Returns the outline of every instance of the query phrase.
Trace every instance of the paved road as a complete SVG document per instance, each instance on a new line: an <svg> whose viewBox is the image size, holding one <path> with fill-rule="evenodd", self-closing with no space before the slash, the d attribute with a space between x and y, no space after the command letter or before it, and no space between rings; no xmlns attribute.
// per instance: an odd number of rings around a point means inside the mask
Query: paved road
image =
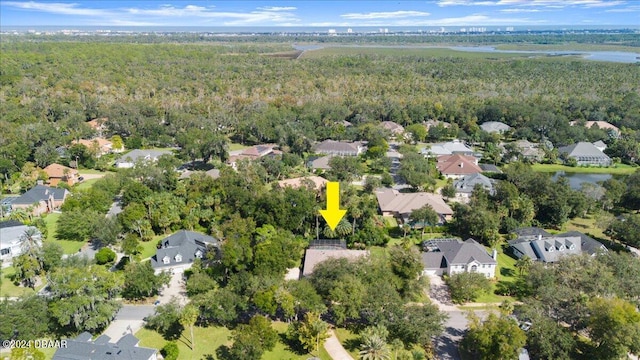
<svg viewBox="0 0 640 360"><path fill-rule="evenodd" d="M143 320L145 317L153 314L155 310L155 306L151 305L124 305L117 314L115 319L104 332L103 334L107 335L111 338L111 342L117 342L122 337L128 333L135 334L144 324Z"/></svg>

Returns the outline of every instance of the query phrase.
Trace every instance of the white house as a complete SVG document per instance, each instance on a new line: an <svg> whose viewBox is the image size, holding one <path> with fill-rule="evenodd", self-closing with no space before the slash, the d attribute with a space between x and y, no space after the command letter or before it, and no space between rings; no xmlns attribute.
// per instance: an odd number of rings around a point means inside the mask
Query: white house
<svg viewBox="0 0 640 360"><path fill-rule="evenodd" d="M168 150L152 150L154 149L144 150L136 149L124 155L115 162L115 167L120 168L130 168L134 167L137 162L144 161L148 161L153 162L157 161L160 156L169 154L171 156L172 152Z"/></svg>
<svg viewBox="0 0 640 360"><path fill-rule="evenodd" d="M0 223L0 259L5 263L12 261L12 259L22 254L22 238L26 231L34 227L25 225L17 221L5 221ZM36 231L36 235L34 237L37 242L41 244L41 235L39 231Z"/></svg>
<svg viewBox="0 0 640 360"><path fill-rule="evenodd" d="M423 245L422 259L424 267L422 275L452 275L465 272L481 273L488 278L494 278L496 275L497 261L497 253L494 249L492 256L487 252L484 247L474 240L470 239L464 241L457 239L440 239L427 241Z"/></svg>

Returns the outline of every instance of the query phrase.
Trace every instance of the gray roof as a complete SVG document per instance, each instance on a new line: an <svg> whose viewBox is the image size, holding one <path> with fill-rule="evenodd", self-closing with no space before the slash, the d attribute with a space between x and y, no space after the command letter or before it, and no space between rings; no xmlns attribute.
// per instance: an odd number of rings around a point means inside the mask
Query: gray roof
<svg viewBox="0 0 640 360"><path fill-rule="evenodd" d="M349 155L357 155L364 150L364 144L361 142L345 142L330 140L326 140L314 146L314 151L319 154L326 154Z"/></svg>
<svg viewBox="0 0 640 360"><path fill-rule="evenodd" d="M171 155L172 151L168 150L164 150L146 149L145 150L139 149L135 149L119 158L115 163L117 164L124 163L134 163L140 160L151 159L156 159L161 156L167 154Z"/></svg>
<svg viewBox="0 0 640 360"><path fill-rule="evenodd" d="M445 143L440 143L432 144L428 147L422 150L422 154L430 154L438 156L441 155L464 154L471 155L475 152L472 149L465 145L461 140L456 139Z"/></svg>
<svg viewBox="0 0 640 360"><path fill-rule="evenodd" d="M489 193L493 195L495 191L494 188L494 181L483 175L479 173L473 173L475 174L470 174L463 177L454 182L454 186L457 193L472 193L476 185L480 185L489 191Z"/></svg>
<svg viewBox="0 0 640 360"><path fill-rule="evenodd" d="M329 162L332 156L328 155L327 156L317 157L313 157L309 159L308 164L307 162L309 168L316 169L327 170L331 169Z"/></svg>
<svg viewBox="0 0 640 360"><path fill-rule="evenodd" d="M500 122L493 121L489 121L484 123L480 125L480 127L483 131L491 133L496 133L505 132L511 129L511 127L504 123Z"/></svg>
<svg viewBox="0 0 640 360"><path fill-rule="evenodd" d="M55 201L63 201L68 191L62 188L57 188L41 185L37 185L32 188L17 198L13 200L12 204L22 204L31 205L35 203L39 203L41 201L48 201L50 195L52 195Z"/></svg>
<svg viewBox="0 0 640 360"><path fill-rule="evenodd" d="M577 231L570 231L562 234L559 234L556 236L579 237L581 242L582 251L591 255L596 254L601 251L609 251L603 244L592 238L587 235Z"/></svg>
<svg viewBox="0 0 640 360"><path fill-rule="evenodd" d="M510 247L512 247L517 257L527 255L532 259L548 263L556 262L563 256L580 254L582 250L581 245L581 240L579 236L552 236L548 237L523 237L509 241Z"/></svg>
<svg viewBox="0 0 640 360"><path fill-rule="evenodd" d="M557 150L561 153L567 154L567 156L577 158L581 161L581 158L595 158L608 159L610 162L610 158L591 143L587 142L579 142L572 145L561 147Z"/></svg>
<svg viewBox="0 0 640 360"><path fill-rule="evenodd" d="M193 262L197 256L198 251L202 257L207 249L207 245L219 246L218 240L210 236L200 233L186 230L182 230L173 234L162 240L161 247L151 259L151 266L155 269L180 265ZM168 256L169 263L165 264L163 259ZM176 255L180 255L181 261L176 260Z"/></svg>
<svg viewBox="0 0 640 360"><path fill-rule="evenodd" d="M607 146L602 140L598 140L598 141L591 143L595 146L599 148L605 148L606 150Z"/></svg>
<svg viewBox="0 0 640 360"><path fill-rule="evenodd" d="M429 269L442 268L452 265L458 265L467 264L475 260L482 264L496 265L498 263L488 253L485 248L473 239L464 241L457 239L451 239L443 241L438 241L433 243L437 248L437 250L423 253L422 259L425 267Z"/></svg>
<svg viewBox="0 0 640 360"><path fill-rule="evenodd" d="M111 339L105 335L98 337L95 341L91 341L91 333L84 332L74 339L67 339L67 346L58 348L53 357L53 360L147 360L153 357L157 353L156 349L135 346L139 340L133 336L129 334L116 343L107 342Z"/></svg>

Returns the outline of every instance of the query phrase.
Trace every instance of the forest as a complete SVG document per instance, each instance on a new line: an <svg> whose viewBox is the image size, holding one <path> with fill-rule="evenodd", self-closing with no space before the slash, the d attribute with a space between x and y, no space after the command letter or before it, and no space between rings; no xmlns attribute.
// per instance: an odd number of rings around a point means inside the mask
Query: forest
<svg viewBox="0 0 640 360"><path fill-rule="evenodd" d="M259 359L282 342L297 356L322 355L318 345L332 325L352 332L360 355L379 352L398 359L424 359L434 355L434 339L442 333L447 316L427 299L418 246L428 230L442 236L473 237L488 248L501 248L514 229L533 225L560 231L570 219L592 217L610 238L611 252L606 257L574 257L556 267L520 262L511 282L492 283L495 293L520 302L516 308L508 300L500 308L504 329L473 318L462 348L471 358L507 358L526 344L535 359L617 359L629 352L639 353L640 318L634 308L638 303L638 260L622 252L623 244L640 246L640 172L591 187L572 189L565 180L552 181L549 175L535 171L527 161L514 161L496 151L501 141L523 139L548 144L543 161L554 165L559 160L558 147L580 141L604 141L615 165L633 170L640 162L640 73L638 64L594 62L573 58L524 58L520 56L468 55L425 49L336 54L319 52L311 56L290 57L291 45L274 36L254 45L249 37L237 40L203 39L187 35L170 40L128 38L75 41L32 36L0 42L0 188L4 194L20 194L45 178L38 170L56 162L105 175L88 187L68 187L73 194L60 209L53 235L44 219L16 210L11 218L34 225L48 240L41 246L30 238L28 251L13 262L16 283L28 289L47 281L49 295L0 301L0 338L10 338L16 331L28 338L73 336L83 331L99 332L109 325L123 300L134 303L153 299L168 282L166 274L156 275L142 254L154 249L165 236L182 229L198 231L223 240L219 249L212 249L186 273L187 306L173 302L158 306L144 329L161 335L165 353L173 353L178 338L190 335L190 350L195 350L194 329L225 329L231 341L213 350L217 359ZM453 185L437 173L435 162L418 153L417 143L443 141L458 138L483 150L485 161L503 167L495 193L476 188L467 204L453 204L453 220L437 227L429 208L418 209L410 216L424 219L422 229L391 226L379 214L374 189L401 179L410 191L441 190L450 199ZM315 143L326 139L367 141L368 150L358 157L332 159L325 178L341 182L341 203L348 216L333 230L318 216L326 197L307 188L279 188L275 181L311 173L305 166ZM176 156L164 155L155 163L139 163L131 169L115 169L113 154L100 157L74 140L92 138L97 132L86 123L95 118L108 118L103 136L122 142L127 149L170 148ZM298 267L309 243L318 238L341 239L352 249L368 249L372 256L357 261L331 260L318 266L312 276L298 281L283 281L287 269ZM225 166L231 148L273 142L283 154ZM394 121L412 135L397 145L402 157L396 179L391 176L390 133L379 128L382 121ZM90 240L104 251L91 262L63 256L63 249L48 239L82 243ZM622 35L569 36L578 43L620 41L620 45L637 46L637 37ZM514 327L511 342L504 340L512 314L537 324L530 333ZM616 138L602 129L571 126L569 122L606 121L622 129ZM514 129L502 136L481 131L479 124L500 120ZM186 178L176 170L184 166L220 169L217 179L198 173ZM490 37L449 38L457 42L494 43ZM556 43L558 37L541 35L527 40L536 44ZM105 217L115 198L123 209L117 216ZM503 349L491 339L503 339L506 356L491 352ZM271 323L284 323L286 330L276 334ZM358 185L349 184L365 174L372 175ZM125 255L117 264L112 248ZM429 121L440 123L427 130L423 124ZM368 39L388 43L392 38Z"/></svg>

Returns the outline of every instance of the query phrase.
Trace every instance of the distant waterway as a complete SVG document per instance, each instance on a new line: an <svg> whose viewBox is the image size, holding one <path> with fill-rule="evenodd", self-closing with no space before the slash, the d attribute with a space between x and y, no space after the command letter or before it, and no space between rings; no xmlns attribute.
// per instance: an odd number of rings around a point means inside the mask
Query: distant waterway
<svg viewBox="0 0 640 360"><path fill-rule="evenodd" d="M552 178L554 181L558 180L561 176L567 178L569 185L572 189L576 190L580 189L583 183L591 183L597 185L600 183L612 178L615 178L620 180L624 178L624 175L615 175L599 173L573 173L562 171L558 171L553 174Z"/></svg>
<svg viewBox="0 0 640 360"><path fill-rule="evenodd" d="M294 49L302 51L313 50L318 50L325 47L366 48L387 48L410 49L431 49L444 48L459 51L468 52L491 53L529 54L533 57L544 56L579 56L587 60L598 61L622 63L640 63L640 53L615 51L576 51L572 50L558 51L534 50L501 50L491 46L452 46L448 47L436 46L406 45L378 45L374 44L368 45L344 45L332 44L330 45L293 45Z"/></svg>

